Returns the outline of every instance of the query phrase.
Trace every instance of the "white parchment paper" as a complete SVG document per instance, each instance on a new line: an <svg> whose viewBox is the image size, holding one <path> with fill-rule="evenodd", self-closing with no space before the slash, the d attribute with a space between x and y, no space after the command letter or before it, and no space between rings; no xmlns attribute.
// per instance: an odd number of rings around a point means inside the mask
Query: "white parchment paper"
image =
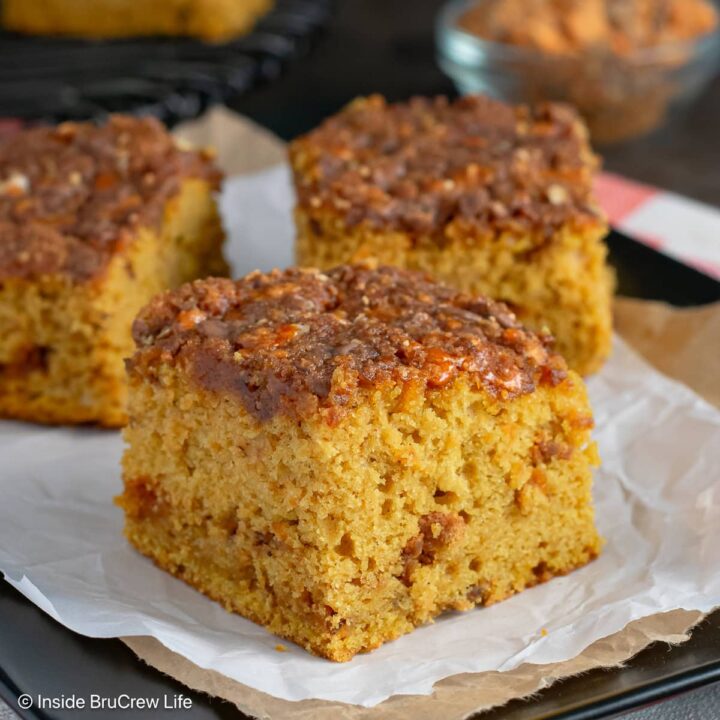
<svg viewBox="0 0 720 720"><path fill-rule="evenodd" d="M435 681L457 673L512 669L523 662L548 663L571 659L596 640L620 630L631 620L679 608L707 611L720 604L720 413L685 387L661 376L616 338L613 358L589 384L603 465L594 479L598 524L608 543L601 557L587 567L488 608L444 616L435 623L343 665L313 657L288 643L288 653L276 652L277 638L245 619L230 614L133 551L121 537L122 515L111 500L121 489L119 464L123 444L118 432L83 429L48 428L0 420L0 567L9 582L54 618L75 631L95 637L150 635L201 667L213 669L248 686L287 700L318 698L371 706L394 694L429 694ZM292 263L291 192L286 168L279 167L254 176L232 179L221 202L231 239L229 252L236 274Z"/></svg>

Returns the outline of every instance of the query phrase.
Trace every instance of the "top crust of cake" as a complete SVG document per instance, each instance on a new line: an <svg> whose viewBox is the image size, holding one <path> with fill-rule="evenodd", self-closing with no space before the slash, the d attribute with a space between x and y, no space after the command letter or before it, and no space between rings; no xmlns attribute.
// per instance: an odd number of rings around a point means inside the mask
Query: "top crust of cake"
<svg viewBox="0 0 720 720"><path fill-rule="evenodd" d="M483 96L468 96L450 103L445 97L412 99L406 103L390 104L378 95L356 100L313 131L293 142L290 151L300 207L341 216L350 226L366 222L375 227L397 229L416 234L439 234L452 220L460 220L478 234L503 232L520 233L546 238L565 223L597 223L601 218L592 196L592 175L597 163L588 146L586 130L573 110L563 105L545 103L531 109L523 106L513 107Z"/></svg>
<svg viewBox="0 0 720 720"><path fill-rule="evenodd" d="M409 381L430 389L445 387L461 373L498 398L509 398L532 392L538 383L557 384L567 376L564 360L548 350L547 341L522 327L506 306L484 298L469 296L437 283L422 274L389 267L340 266L327 272L295 268L263 274L256 271L237 281L213 278L197 281L155 298L137 317L132 331L138 349L128 364L128 371L153 378L162 365L181 363L197 383L210 390L234 393L254 417L265 421L280 413L296 418L311 415L321 406L340 411L364 388Z"/></svg>
<svg viewBox="0 0 720 720"><path fill-rule="evenodd" d="M115 116L102 126L86 123L65 123L55 127L44 127L27 130L0 142L0 279L12 278L31 279L44 275L61 274L80 281L89 279L103 270L111 257L140 227L155 227L161 222L166 201L177 193L183 180L191 177L204 179L218 188L221 176L205 152L183 150L157 120Z"/></svg>

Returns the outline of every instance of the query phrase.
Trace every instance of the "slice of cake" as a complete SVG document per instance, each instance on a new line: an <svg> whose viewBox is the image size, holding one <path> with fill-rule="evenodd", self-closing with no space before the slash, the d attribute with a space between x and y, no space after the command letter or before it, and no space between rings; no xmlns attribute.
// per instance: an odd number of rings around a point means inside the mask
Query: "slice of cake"
<svg viewBox="0 0 720 720"><path fill-rule="evenodd" d="M491 603L585 564L596 556L601 545L592 520L591 467L598 459L590 435L592 418L582 380L534 334L524 329L504 306L436 284L423 275L397 269L341 266L326 273L297 269L251 274L240 280L208 279L160 296L141 312L133 328L138 351L128 363L130 383L129 424L125 430L124 493L118 500L126 515L125 532L131 543L159 565L236 612L322 656L341 662L408 632L446 610Z"/></svg>
<svg viewBox="0 0 720 720"><path fill-rule="evenodd" d="M550 330L571 367L584 375L598 369L610 351L612 277L605 262L607 225L593 198L591 183L596 161L589 148L584 127L574 112L563 106L547 104L534 108L512 107L481 96L463 98L451 103L444 99L415 99L403 104L388 104L379 96L358 100L291 145L290 156L296 185L297 262L326 269L340 263L374 258L381 263L426 271L463 291L486 294L509 303L523 322L537 330Z"/></svg>
<svg viewBox="0 0 720 720"><path fill-rule="evenodd" d="M118 38L153 35L184 36L196 37L210 41L229 40L250 31L258 19L268 11L273 4L272 0L4 0L2 7L2 20L4 29L22 33L46 35L65 35L94 38Z"/></svg>
<svg viewBox="0 0 720 720"><path fill-rule="evenodd" d="M214 198L221 177L206 153L180 149L162 126L154 120L114 117L105 125L71 124L27 130L0 143L0 416L50 423L94 422L113 427L125 421L126 380L123 361L132 351L131 324L139 309L157 293L198 277L226 272L221 250L223 233Z"/></svg>

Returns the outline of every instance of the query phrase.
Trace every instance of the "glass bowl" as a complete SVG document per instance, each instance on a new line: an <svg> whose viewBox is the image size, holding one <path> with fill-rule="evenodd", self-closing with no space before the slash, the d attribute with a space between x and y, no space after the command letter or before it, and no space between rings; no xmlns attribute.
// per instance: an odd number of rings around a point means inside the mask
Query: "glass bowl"
<svg viewBox="0 0 720 720"><path fill-rule="evenodd" d="M570 56L549 55L537 50L483 39L461 28L457 22L469 8L485 0L452 0L442 8L437 20L436 33L438 61L443 71L451 77L461 94L483 93L508 102L532 104L544 100L562 101L575 105L585 118L594 141L601 144L625 140L644 134L661 126L672 113L687 106L715 74L720 56L720 33L719 29L695 39L638 50L627 55L596 51Z"/></svg>

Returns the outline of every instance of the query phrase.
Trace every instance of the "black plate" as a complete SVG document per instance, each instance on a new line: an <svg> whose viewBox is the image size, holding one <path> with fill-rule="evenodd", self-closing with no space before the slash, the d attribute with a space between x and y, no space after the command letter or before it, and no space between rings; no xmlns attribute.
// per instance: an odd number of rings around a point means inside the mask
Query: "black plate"
<svg viewBox="0 0 720 720"><path fill-rule="evenodd" d="M171 125L180 120L196 117L211 103L232 101L261 83L277 78L290 61L305 53L329 18L332 0L277 0L272 10L261 19L250 34L224 44L204 43L194 39L154 38L107 41L99 41L27 36L0 31L0 117L56 121L71 119L101 118L109 112L131 112L154 115Z"/></svg>
<svg viewBox="0 0 720 720"><path fill-rule="evenodd" d="M35 720L60 720L77 716L73 711L18 709L17 699L23 693L53 697L72 694L86 698L95 693L109 698L125 693L132 697L162 698L182 694L193 699L192 709L173 713L189 720L246 717L229 703L190 691L179 683L138 661L130 650L118 640L90 639L71 632L43 613L5 582L0 582L0 695L24 718ZM529 701L516 701L498 710L482 715L482 720L591 720L608 717L670 695L720 680L720 614L718 610L695 629L689 642L671 649L664 643L654 644L629 661L622 670L598 670L559 682ZM720 283L614 231L608 239L611 263L617 268L620 293L640 298L663 300L679 305L698 305L720 300ZM142 712L96 710L94 718L143 717Z"/></svg>

